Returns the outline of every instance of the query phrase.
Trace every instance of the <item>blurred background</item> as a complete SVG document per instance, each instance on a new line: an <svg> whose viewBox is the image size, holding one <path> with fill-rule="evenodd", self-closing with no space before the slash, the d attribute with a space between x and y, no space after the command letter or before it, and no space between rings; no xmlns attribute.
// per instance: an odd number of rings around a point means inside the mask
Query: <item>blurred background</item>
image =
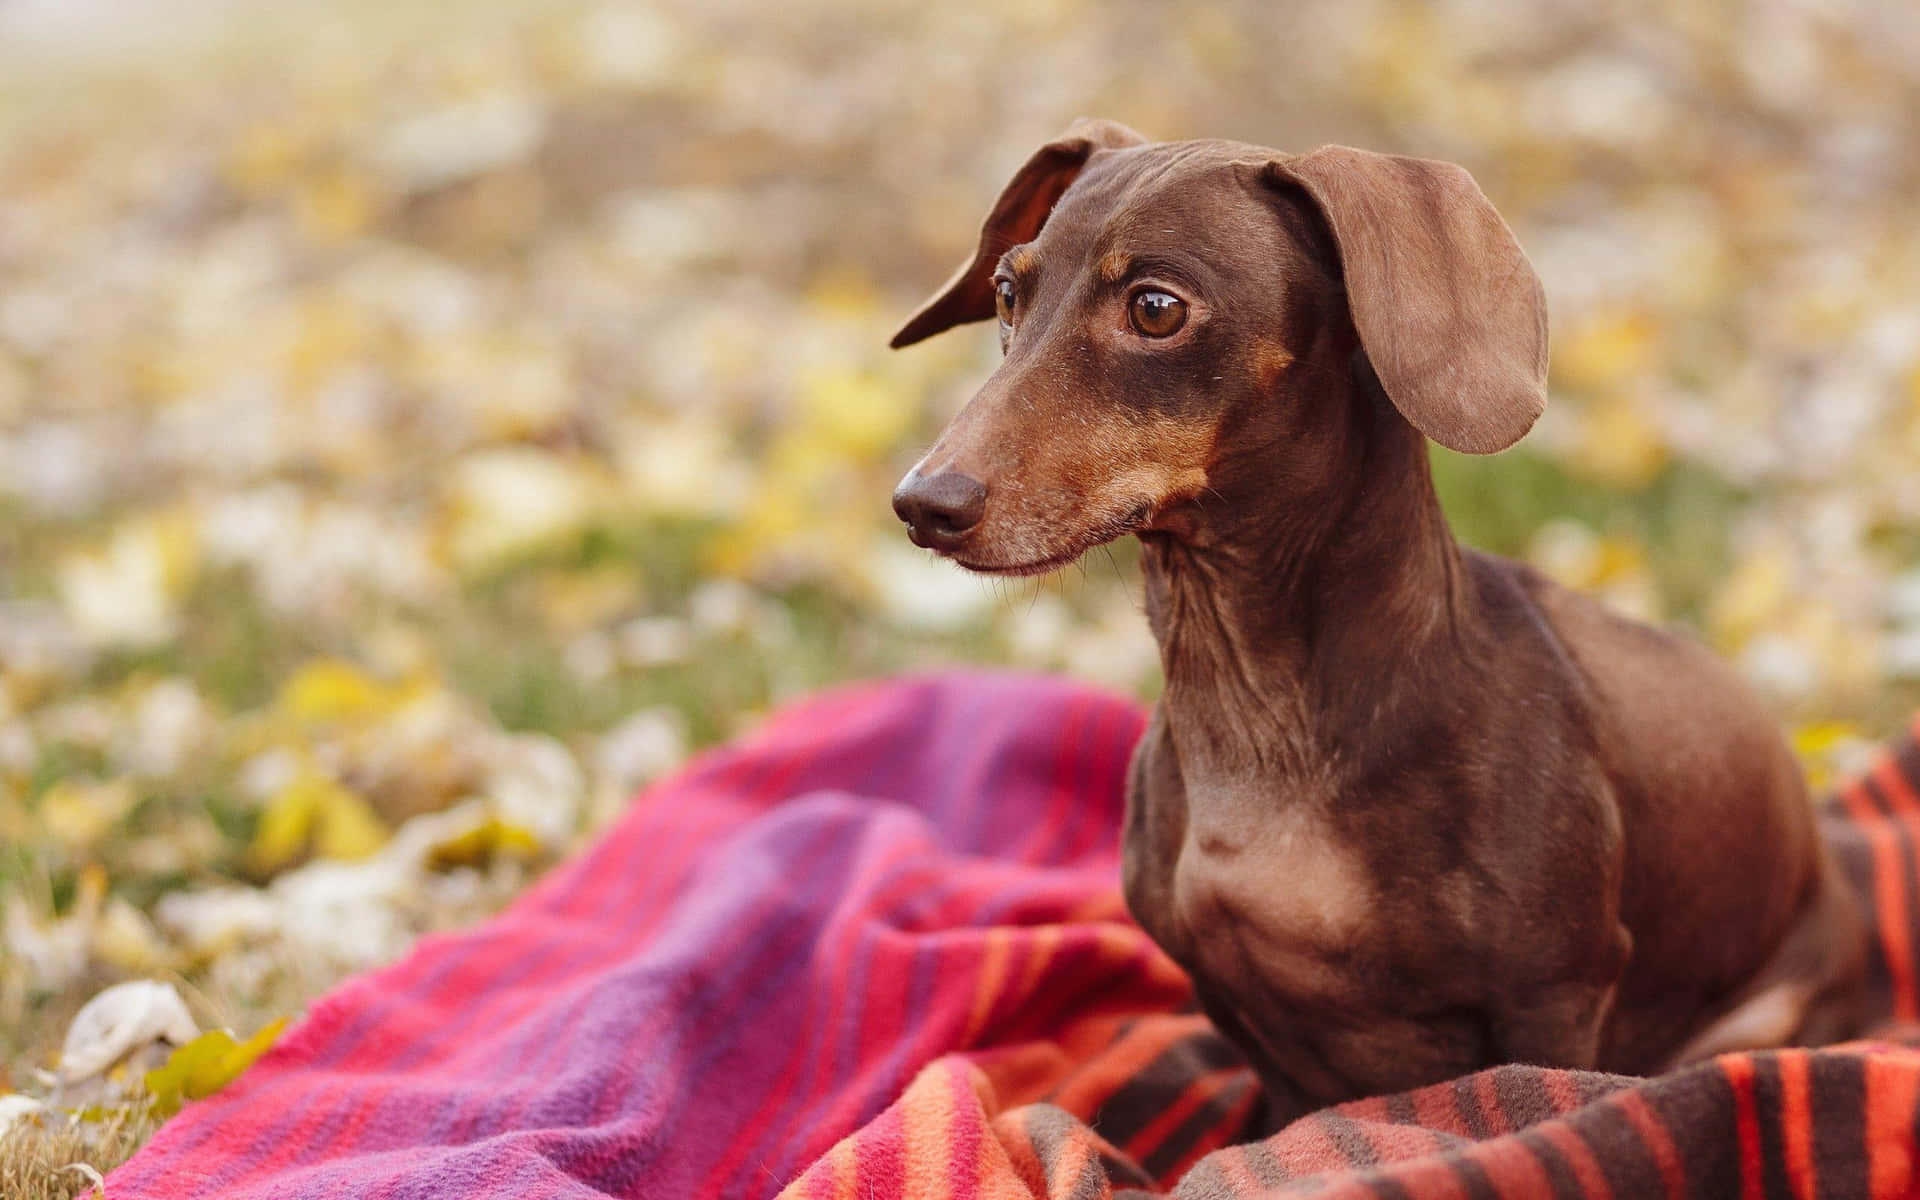
<svg viewBox="0 0 1920 1200"><path fill-rule="evenodd" d="M985 325L892 354L889 333L971 248L983 213L1014 166L1078 114L1112 116L1156 137L1227 136L1300 152L1330 140L1463 162L1510 220L1546 282L1552 315L1553 404L1522 447L1492 459L1435 458L1445 503L1464 541L1521 558L1636 615L1689 627L1738 664L1772 701L1820 781L1920 708L1920 15L1908 0L1692 0L1655 6L1563 0L1351 0L1291 5L1016 0L763 2L0 0L0 1092L33 1090L80 1001L120 978L172 980L202 1021L250 1030L433 929L489 911L618 810L639 784L795 694L841 680L948 663L1007 663L1076 675L1150 698L1158 686L1130 542L1043 582L977 581L912 549L887 507L891 486L998 359Z"/></svg>

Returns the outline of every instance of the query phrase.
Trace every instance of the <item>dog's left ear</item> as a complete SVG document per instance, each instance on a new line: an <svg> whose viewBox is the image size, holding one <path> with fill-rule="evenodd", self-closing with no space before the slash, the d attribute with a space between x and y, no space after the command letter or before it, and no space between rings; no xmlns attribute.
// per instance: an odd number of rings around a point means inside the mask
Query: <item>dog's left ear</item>
<svg viewBox="0 0 1920 1200"><path fill-rule="evenodd" d="M1128 127L1112 121L1083 118L1075 121L1064 134L1037 150L1007 184L983 225L977 252L908 321L892 339L889 346L899 349L963 323L983 320L996 315L992 274L999 257L1008 249L1036 238L1053 208L1096 151L1143 144L1148 140Z"/></svg>
<svg viewBox="0 0 1920 1200"><path fill-rule="evenodd" d="M1466 170L1449 163L1329 146L1264 165L1270 182L1302 189L1322 214L1337 247L1352 320L1386 394L1409 422L1432 440L1457 451L1486 454L1506 448L1524 436L1546 404L1547 316L1542 286L1510 230Z"/></svg>

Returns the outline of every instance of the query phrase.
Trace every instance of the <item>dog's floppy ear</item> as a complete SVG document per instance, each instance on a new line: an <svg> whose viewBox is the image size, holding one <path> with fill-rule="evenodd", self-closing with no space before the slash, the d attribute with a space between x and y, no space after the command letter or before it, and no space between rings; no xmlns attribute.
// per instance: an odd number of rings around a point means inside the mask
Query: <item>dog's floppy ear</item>
<svg viewBox="0 0 1920 1200"><path fill-rule="evenodd" d="M1007 249L1035 238L1058 200L1096 151L1143 144L1147 138L1116 122L1083 118L1074 122L1065 134L1037 150L1007 184L984 223L977 252L908 321L890 341L892 348L902 348L960 324L987 319L996 314L991 274L998 259Z"/></svg>
<svg viewBox="0 0 1920 1200"><path fill-rule="evenodd" d="M1507 448L1527 432L1546 406L1547 318L1542 286L1509 228L1464 169L1449 163L1328 146L1265 164L1271 182L1301 188L1320 211L1336 243L1352 320L1386 394L1410 423L1431 439L1453 450L1484 454Z"/></svg>

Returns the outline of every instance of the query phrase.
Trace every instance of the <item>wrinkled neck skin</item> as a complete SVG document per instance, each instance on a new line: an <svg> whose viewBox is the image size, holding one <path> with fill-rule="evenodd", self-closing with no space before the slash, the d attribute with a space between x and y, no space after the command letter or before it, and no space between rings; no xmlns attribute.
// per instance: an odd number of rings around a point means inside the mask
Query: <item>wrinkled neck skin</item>
<svg viewBox="0 0 1920 1200"><path fill-rule="evenodd" d="M1461 558L1435 497L1424 440L1370 384L1358 384L1345 372L1314 371L1308 386L1321 394L1276 400L1311 404L1333 416L1306 447L1270 444L1280 437L1227 432L1233 455L1219 462L1209 494L1165 516L1142 538L1148 617L1160 647L1165 681L1161 705L1193 806L1200 808L1210 793L1274 798L1276 784L1292 795L1336 797L1368 774L1368 756L1390 752L1380 734L1443 677L1437 668L1471 653L1473 616ZM1275 463L1307 463L1289 477Z"/></svg>

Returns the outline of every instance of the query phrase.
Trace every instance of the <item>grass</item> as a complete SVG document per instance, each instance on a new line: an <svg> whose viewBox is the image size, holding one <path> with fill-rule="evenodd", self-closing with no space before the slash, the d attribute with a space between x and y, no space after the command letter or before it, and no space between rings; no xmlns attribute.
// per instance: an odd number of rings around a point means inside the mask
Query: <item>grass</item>
<svg viewBox="0 0 1920 1200"><path fill-rule="evenodd" d="M47 1120L62 1122L52 1130L18 1129L0 1136L0 1195L10 1200L73 1200L78 1196L97 1194L87 1186L92 1176L74 1167L81 1164L103 1175L132 1155L158 1127L157 1118L143 1109L116 1109L98 1122L70 1123L56 1116Z"/></svg>

